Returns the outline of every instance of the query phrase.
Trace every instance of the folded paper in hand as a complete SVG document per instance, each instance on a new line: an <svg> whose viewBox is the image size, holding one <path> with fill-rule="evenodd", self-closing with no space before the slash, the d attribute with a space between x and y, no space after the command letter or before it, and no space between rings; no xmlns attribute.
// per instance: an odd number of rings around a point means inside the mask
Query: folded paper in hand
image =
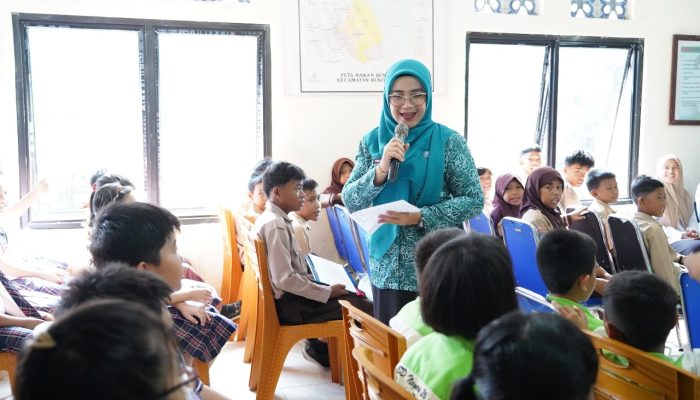
<svg viewBox="0 0 700 400"><path fill-rule="evenodd" d="M340 284L344 285L346 290L352 291L356 291L356 282L350 275L347 269L342 265L318 256L311 254L307 255L307 262L316 281L331 285Z"/></svg>
<svg viewBox="0 0 700 400"><path fill-rule="evenodd" d="M364 209L351 214L350 217L363 229L369 234L371 234L384 224L377 221L380 214L383 214L387 211L404 212L411 213L420 211L420 209L404 200L401 200L379 205Z"/></svg>

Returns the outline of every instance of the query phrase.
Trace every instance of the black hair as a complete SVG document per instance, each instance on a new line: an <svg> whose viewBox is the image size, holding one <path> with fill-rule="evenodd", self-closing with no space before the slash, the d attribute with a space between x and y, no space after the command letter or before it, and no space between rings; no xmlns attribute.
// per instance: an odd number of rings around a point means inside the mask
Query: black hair
<svg viewBox="0 0 700 400"><path fill-rule="evenodd" d="M90 227L94 221L95 213L93 205L95 194L102 186L109 184L118 184L124 187L130 187L132 191L136 187L129 179L121 175L107 173L107 171L103 169L96 172L91 178L92 191L89 198L89 209L90 213L89 222Z"/></svg>
<svg viewBox="0 0 700 400"><path fill-rule="evenodd" d="M96 183L98 179L107 173L107 169L99 169L93 173L90 178L90 185L93 189L93 192L96 188Z"/></svg>
<svg viewBox="0 0 700 400"><path fill-rule="evenodd" d="M644 271L626 271L614 275L606 286L603 296L603 304L608 322L616 328L622 336L619 340L629 345L644 351L651 351L655 348L664 344L669 333L676 323L676 307L678 300L678 296L674 288L663 279L651 273Z"/></svg>
<svg viewBox="0 0 700 400"><path fill-rule="evenodd" d="M249 193L253 193L256 185L262 182L262 178L264 174L267 169L273 162L270 158L264 158L258 162L255 166L253 171L249 179L247 187Z"/></svg>
<svg viewBox="0 0 700 400"><path fill-rule="evenodd" d="M492 174L492 172L489 168L483 167L479 167L477 168L478 176L481 176L487 173Z"/></svg>
<svg viewBox="0 0 700 400"><path fill-rule="evenodd" d="M503 243L494 237L482 235L465 236L451 240L438 248L428 261L428 265L422 273L420 286L421 312L424 322L437 332L450 336L458 335L468 339L474 339L479 329L506 312L517 309L517 302L515 294L515 283L510 256Z"/></svg>
<svg viewBox="0 0 700 400"><path fill-rule="evenodd" d="M307 191L316 190L318 187L318 183L313 179L308 178L302 181L302 190L306 192Z"/></svg>
<svg viewBox="0 0 700 400"><path fill-rule="evenodd" d="M102 185L93 192L90 207L90 218L88 224L89 226L93 226L96 215L107 206L113 203L118 203L122 201L124 197L133 191L133 187L129 186L123 186L119 183L115 182Z"/></svg>
<svg viewBox="0 0 700 400"><path fill-rule="evenodd" d="M596 262L596 245L593 239L587 235L574 230L556 229L546 233L537 248L536 256L539 272L548 290L555 295L562 295L572 289L577 279L584 275L589 275L593 274Z"/></svg>
<svg viewBox="0 0 700 400"><path fill-rule="evenodd" d="M424 236L417 244L415 250L415 267L420 281L420 276L428 263L429 258L433 255L438 248L452 239L453 239L466 234L464 230L452 227L433 231Z"/></svg>
<svg viewBox="0 0 700 400"><path fill-rule="evenodd" d="M112 261L123 262L133 267L142 262L146 262L157 266L160 265L160 251L180 226L179 220L166 209L150 204L136 203L115 204L103 210L95 222L91 236L90 250L96 267L101 267Z"/></svg>
<svg viewBox="0 0 700 400"><path fill-rule="evenodd" d="M598 359L593 345L583 332L571 323L558 315L541 313L523 314L517 311L508 314L490 323L479 332L475 345L472 371L468 377L456 382L451 393L451 400L478 399L473 389L474 385L478 386L480 399L519 400L559 399L564 400L583 400L588 399L597 377Z"/></svg>
<svg viewBox="0 0 700 400"><path fill-rule="evenodd" d="M299 167L288 162L280 161L278 162L274 162L268 167L263 176L263 188L266 195L269 198L274 187L284 186L291 181L295 180L302 181L306 179L306 176L303 170Z"/></svg>
<svg viewBox="0 0 700 400"><path fill-rule="evenodd" d="M589 192L595 190L599 188L602 181L608 179L613 179L617 176L612 172L607 170L599 169L591 169L588 173L586 177L586 186Z"/></svg>
<svg viewBox="0 0 700 400"><path fill-rule="evenodd" d="M645 196L653 192L659 188L664 188L664 184L659 180L655 178L645 175L641 175L634 179L631 185L631 191L635 204L638 204L638 198Z"/></svg>
<svg viewBox="0 0 700 400"><path fill-rule="evenodd" d="M591 154L583 150L578 150L565 158L565 165L570 166L574 164L578 164L584 167L593 168L595 164L595 160Z"/></svg>
<svg viewBox="0 0 700 400"><path fill-rule="evenodd" d="M67 288L63 291L59 305L55 315L59 316L89 301L97 299L119 299L139 303L155 313L161 313L165 306L169 304L169 297L173 290L166 282L157 275L147 271L142 271L131 267L125 264L111 261L101 268L86 271L69 282Z"/></svg>
<svg viewBox="0 0 700 400"><path fill-rule="evenodd" d="M15 400L35 400L53 398L81 400L95 399L108 400L142 400L158 398L171 387L175 385L179 373L175 349L167 329L160 314L155 314L140 304L113 299L89 302L56 319L45 332L40 334L22 350L18 364Z"/></svg>
<svg viewBox="0 0 700 400"><path fill-rule="evenodd" d="M521 157L528 154L532 152L537 152L541 153L543 151L542 150L541 146L537 145L531 145L525 148L524 148L520 151L520 155Z"/></svg>

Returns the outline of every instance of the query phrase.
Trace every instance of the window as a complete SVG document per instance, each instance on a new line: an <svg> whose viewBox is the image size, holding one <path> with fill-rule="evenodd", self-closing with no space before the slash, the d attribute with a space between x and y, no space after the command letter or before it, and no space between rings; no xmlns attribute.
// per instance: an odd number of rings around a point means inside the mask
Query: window
<svg viewBox="0 0 700 400"><path fill-rule="evenodd" d="M240 166L250 166L270 152L270 95L268 26L253 25L14 14L17 75L21 191L24 195L41 178L49 178L52 190L21 221L33 227L76 227L85 217L85 207L90 193L89 178L97 170L103 168L126 176L134 182L141 199L166 207L186 221L211 221L218 204L229 203L246 187L249 170Z"/></svg>
<svg viewBox="0 0 700 400"><path fill-rule="evenodd" d="M589 151L595 159L597 168L604 168L616 172L621 198L627 197L630 179L636 176L638 155L641 77L643 43L642 39L624 39L491 34L485 33L467 33L467 68L466 135L477 165L491 168L496 175L516 170L520 150L536 143L543 148L543 163L561 170L566 156L579 149ZM579 190L581 198L590 198L586 189Z"/></svg>

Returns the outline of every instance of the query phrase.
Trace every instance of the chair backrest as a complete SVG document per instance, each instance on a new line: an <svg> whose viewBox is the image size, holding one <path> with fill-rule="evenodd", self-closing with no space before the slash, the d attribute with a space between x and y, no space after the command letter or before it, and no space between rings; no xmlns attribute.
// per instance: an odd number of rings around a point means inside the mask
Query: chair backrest
<svg viewBox="0 0 700 400"><path fill-rule="evenodd" d="M338 254L342 259L347 261L348 257L345 246L344 239L342 232L340 228L339 220L334 205L326 208L328 219L335 245Z"/></svg>
<svg viewBox="0 0 700 400"><path fill-rule="evenodd" d="M362 255L365 262L365 266L367 270L367 273L371 273L370 258L368 245L367 234L365 230L353 221L355 227L355 231L357 232L362 252Z"/></svg>
<svg viewBox="0 0 700 400"><path fill-rule="evenodd" d="M691 278L688 273L684 272L679 275L680 286L681 302L685 321L685 325L691 348L696 349L700 348L700 283Z"/></svg>
<svg viewBox="0 0 700 400"><path fill-rule="evenodd" d="M469 233L478 233L488 235L495 235L495 230L492 224L492 222L488 215L482 212L478 214L464 223L465 229Z"/></svg>
<svg viewBox="0 0 700 400"><path fill-rule="evenodd" d="M393 378L394 369L405 352L407 347L406 340L403 336L372 316L355 307L347 301L341 300L342 311L346 341L350 349L355 348L367 348L373 353L373 364L383 373L390 378Z"/></svg>
<svg viewBox="0 0 700 400"><path fill-rule="evenodd" d="M261 309L263 313L264 328L270 328L274 330L279 329L279 321L274 300L267 261L267 252L265 243L257 237L252 237L245 241L246 252L251 255L247 260L250 261L251 266L256 272L258 276L258 282L260 307L258 313Z"/></svg>
<svg viewBox="0 0 700 400"><path fill-rule="evenodd" d="M537 264L536 253L538 241L535 227L527 221L510 217L504 217L502 223L505 243L510 253L513 264L514 273L517 285L534 292L545 297L548 292L539 272Z"/></svg>
<svg viewBox="0 0 700 400"><path fill-rule="evenodd" d="M633 220L613 215L608 217L608 222L616 255L616 265L617 271L639 270L652 272L648 254L645 244L640 231L637 225Z"/></svg>
<svg viewBox="0 0 700 400"><path fill-rule="evenodd" d="M342 235L343 240L347 257L345 259L356 272L366 274L368 270L362 253L362 249L359 236L355 229L355 225L349 215L349 211L343 206L334 206L338 221L339 229Z"/></svg>
<svg viewBox="0 0 700 400"><path fill-rule="evenodd" d="M223 231L223 236L224 252L222 286L220 294L224 303L229 303L235 301L240 297L239 293L240 283L242 275L242 269L240 256L238 248L238 238L236 228L236 223L233 212L228 208L221 206L219 209L219 216Z"/></svg>
<svg viewBox="0 0 700 400"><path fill-rule="evenodd" d="M554 307L542 296L525 288L520 287L516 287L515 291L520 310L526 313L542 312L543 313L554 313L555 311Z"/></svg>
<svg viewBox="0 0 700 400"><path fill-rule="evenodd" d="M589 331L583 331L591 340L598 356L599 368L595 388L597 398L646 400L657 399L700 399L700 378L669 363L618 341L600 336ZM605 353L612 353L625 359L625 364L621 365L606 357Z"/></svg>
<svg viewBox="0 0 700 400"><path fill-rule="evenodd" d="M363 379L363 391L365 400L411 400L415 398L394 381L393 376L386 376L378 367L374 365L374 358L375 354L368 348L358 347L352 350L352 355L359 366L358 371L361 375Z"/></svg>
<svg viewBox="0 0 700 400"><path fill-rule="evenodd" d="M609 273L615 273L615 268L610 253L607 248L609 248L605 238L604 229L602 222L597 214L593 212L588 212L583 215L583 219L572 223L570 227L572 229L588 235L593 239L597 246L596 259L597 263Z"/></svg>

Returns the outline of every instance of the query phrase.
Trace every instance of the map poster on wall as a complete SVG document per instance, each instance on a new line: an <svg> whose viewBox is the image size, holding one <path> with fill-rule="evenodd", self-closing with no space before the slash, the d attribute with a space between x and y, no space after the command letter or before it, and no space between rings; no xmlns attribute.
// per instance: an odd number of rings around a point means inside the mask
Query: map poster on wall
<svg viewBox="0 0 700 400"><path fill-rule="evenodd" d="M700 125L700 36L674 35L673 42L672 79L671 90L670 123L681 125Z"/></svg>
<svg viewBox="0 0 700 400"><path fill-rule="evenodd" d="M398 1L376 0L298 0L299 14L300 92L379 92L383 90L384 73L389 66L400 59L413 58L423 62L432 72L434 68L433 59L434 15L433 0L404 0Z"/></svg>

